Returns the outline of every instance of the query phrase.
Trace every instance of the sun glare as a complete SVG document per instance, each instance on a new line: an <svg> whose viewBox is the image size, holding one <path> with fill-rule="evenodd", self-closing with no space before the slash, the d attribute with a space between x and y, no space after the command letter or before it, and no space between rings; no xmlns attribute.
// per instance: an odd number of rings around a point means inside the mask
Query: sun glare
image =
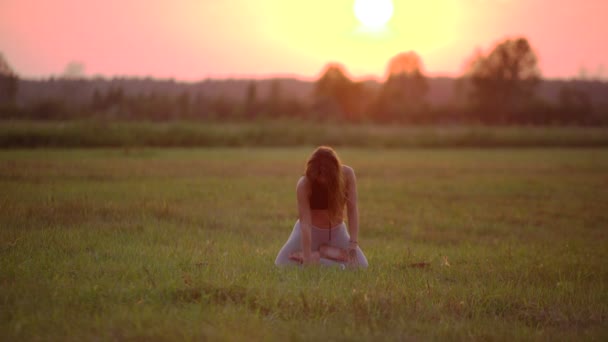
<svg viewBox="0 0 608 342"><path fill-rule="evenodd" d="M392 0L356 0L354 4L354 13L357 18L365 28L374 29L383 29L387 23L391 18L393 14L393 4Z"/></svg>

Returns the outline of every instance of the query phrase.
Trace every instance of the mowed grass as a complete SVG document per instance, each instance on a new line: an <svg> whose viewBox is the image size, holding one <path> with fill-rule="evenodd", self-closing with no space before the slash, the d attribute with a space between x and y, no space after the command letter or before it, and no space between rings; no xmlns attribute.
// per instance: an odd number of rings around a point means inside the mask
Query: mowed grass
<svg viewBox="0 0 608 342"><path fill-rule="evenodd" d="M343 161L355 168L359 183L360 243L371 265L367 270L339 270L334 268L278 269L272 264L279 249L286 240L296 219L295 185L312 148L190 149L144 149L90 150L6 150L0 152L0 335L3 340L396 340L412 339L501 340L605 340L608 336L608 149L527 149L523 150L411 149L400 150L338 149ZM425 268L411 267L417 263L429 263Z"/></svg>

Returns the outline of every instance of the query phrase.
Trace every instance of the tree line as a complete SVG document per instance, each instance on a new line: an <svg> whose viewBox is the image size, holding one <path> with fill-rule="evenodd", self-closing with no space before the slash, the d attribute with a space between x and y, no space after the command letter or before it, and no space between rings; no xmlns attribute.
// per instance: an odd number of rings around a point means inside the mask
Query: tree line
<svg viewBox="0 0 608 342"><path fill-rule="evenodd" d="M286 117L303 119L366 122L427 124L444 123L529 124L576 124L593 125L608 124L608 105L606 101L592 101L593 92L608 94L608 85L604 82L597 82L592 89L577 82L563 82L552 102L540 96L538 90L542 77L534 50L526 38L516 37L500 41L487 53L477 52L470 60L463 75L454 82L450 100L440 105L429 100L429 78L425 75L423 63L419 55L412 51L401 53L389 60L384 78L382 82L354 81L341 63L329 63L314 82L305 96L295 96L291 88L301 86L284 80L252 80L243 85L243 81L231 80L211 86L205 83L191 84L177 83L171 80L159 81L144 80L133 87L134 82L91 80L76 78L51 79L38 86L45 91L33 91L27 80L21 80L0 54L0 118L42 119L101 118L145 120L250 120Z"/></svg>

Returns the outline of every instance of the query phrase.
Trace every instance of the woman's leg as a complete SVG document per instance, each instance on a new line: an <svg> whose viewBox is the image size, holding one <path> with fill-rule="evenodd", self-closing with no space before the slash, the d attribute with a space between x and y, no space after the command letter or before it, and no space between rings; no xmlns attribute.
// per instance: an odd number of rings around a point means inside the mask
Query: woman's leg
<svg viewBox="0 0 608 342"><path fill-rule="evenodd" d="M332 230L332 238L330 242L329 240L329 245L341 248L348 249L349 245L350 236L349 235L345 224L340 225L342 226L337 227ZM358 246L356 249L356 266L365 268L368 267L368 262L364 254Z"/></svg>
<svg viewBox="0 0 608 342"><path fill-rule="evenodd" d="M312 225L311 234L312 239L311 243L313 250L319 250L320 246L329 244L330 238L330 234L329 229L323 229L313 226ZM322 256L319 260L319 264L326 266L343 266L345 262L339 262Z"/></svg>
<svg viewBox="0 0 608 342"><path fill-rule="evenodd" d="M301 231L299 219L295 224L290 236L285 244L279 252L275 260L275 265L279 266L296 265L301 265L298 261L291 259L290 255L295 252L301 252ZM312 251L318 251L320 244L328 244L328 231L324 229L313 228L311 236L311 247ZM344 262L338 262L330 259L320 258L320 264L328 266L339 265L344 265Z"/></svg>
<svg viewBox="0 0 608 342"><path fill-rule="evenodd" d="M360 247L357 246L356 249L356 259L357 263L356 266L366 268L368 267L368 262L366 257L362 251Z"/></svg>
<svg viewBox="0 0 608 342"><path fill-rule="evenodd" d="M301 232L299 219L295 224L293 229L286 243L281 249L278 254L275 260L275 265L279 266L292 265L298 265L299 263L289 258L291 253L296 252L301 250Z"/></svg>
<svg viewBox="0 0 608 342"><path fill-rule="evenodd" d="M332 233L331 240L329 240L329 234L328 230L324 229L313 228L311 246L313 251L317 251L320 245L325 244L345 249L349 247L349 236L345 225L343 224L332 229ZM279 252L275 260L275 265L279 266L292 265L300 265L297 261L290 259L290 255L295 252L301 251L301 231L299 219L295 224L290 236L285 244ZM362 267L367 267L368 263L366 258L361 249L357 246L356 253L357 266ZM320 263L327 266L340 265L344 265L344 262L340 262L322 257Z"/></svg>

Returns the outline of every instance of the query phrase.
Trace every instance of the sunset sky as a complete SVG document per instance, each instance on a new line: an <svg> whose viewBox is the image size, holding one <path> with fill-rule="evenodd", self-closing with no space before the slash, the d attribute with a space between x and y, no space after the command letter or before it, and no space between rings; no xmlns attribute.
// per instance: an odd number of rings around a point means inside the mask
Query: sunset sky
<svg viewBox="0 0 608 342"><path fill-rule="evenodd" d="M430 75L458 76L462 73L464 64L477 48L486 51L503 38L523 35L529 39L539 58L541 71L547 78L568 78L578 76L584 67L589 76L608 78L608 0L393 0L393 16L385 26L368 28L354 15L354 0L23 0L0 0L0 51L18 74L26 78L36 78L62 74L67 64L74 61L84 64L86 75L154 77L193 81L209 78L293 76L304 79L315 79L328 62L342 62L354 78L371 77L382 79L389 58L400 52L414 50L420 55L425 65L425 72Z"/></svg>

